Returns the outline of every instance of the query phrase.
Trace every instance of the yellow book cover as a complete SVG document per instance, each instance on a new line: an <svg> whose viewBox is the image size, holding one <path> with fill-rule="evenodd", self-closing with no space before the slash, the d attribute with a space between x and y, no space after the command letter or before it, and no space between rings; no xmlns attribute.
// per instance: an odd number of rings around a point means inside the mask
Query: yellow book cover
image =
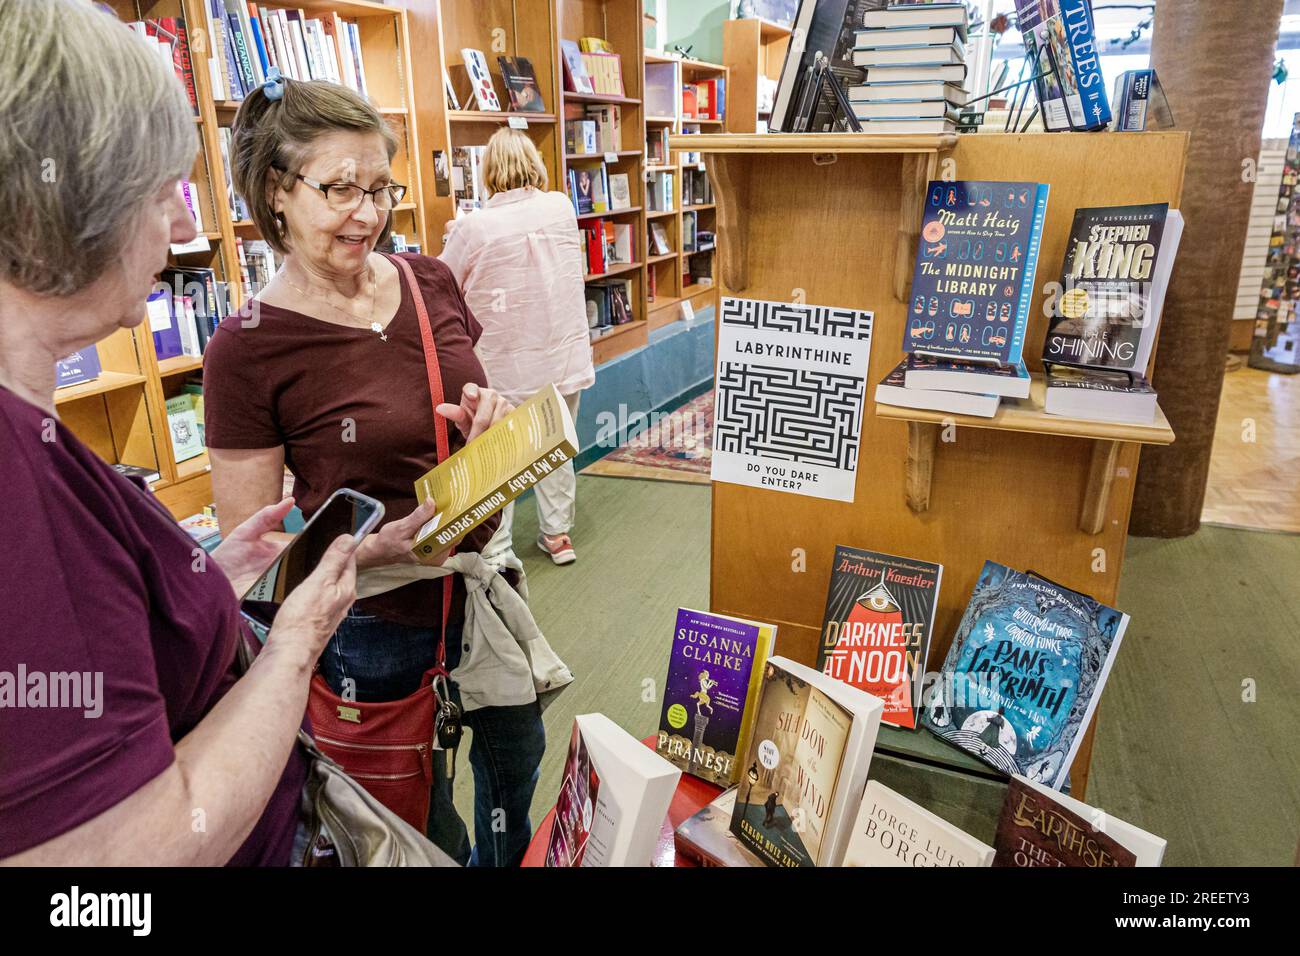
<svg viewBox="0 0 1300 956"><path fill-rule="evenodd" d="M577 454L578 438L567 406L554 384L547 385L495 425L420 478L415 484L416 495L421 504L432 497L440 511L419 530L413 552L423 560L455 544L473 529Z"/></svg>
<svg viewBox="0 0 1300 956"><path fill-rule="evenodd" d="M579 38L579 49L584 52L613 52L613 47L606 39L601 37L588 36Z"/></svg>

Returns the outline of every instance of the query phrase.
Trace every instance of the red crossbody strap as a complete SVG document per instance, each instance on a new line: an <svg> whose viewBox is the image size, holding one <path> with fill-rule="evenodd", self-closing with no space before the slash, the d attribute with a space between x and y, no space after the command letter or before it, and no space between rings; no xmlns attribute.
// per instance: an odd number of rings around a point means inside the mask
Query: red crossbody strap
<svg viewBox="0 0 1300 956"><path fill-rule="evenodd" d="M409 262L400 256L387 257L396 265L403 277L414 304L419 323L432 406L438 463L446 460L450 453L446 419L437 413L437 406L444 402L444 392L440 367L426 305ZM437 658L438 669L445 669L445 640L452 599L452 576L443 578L442 627Z"/></svg>

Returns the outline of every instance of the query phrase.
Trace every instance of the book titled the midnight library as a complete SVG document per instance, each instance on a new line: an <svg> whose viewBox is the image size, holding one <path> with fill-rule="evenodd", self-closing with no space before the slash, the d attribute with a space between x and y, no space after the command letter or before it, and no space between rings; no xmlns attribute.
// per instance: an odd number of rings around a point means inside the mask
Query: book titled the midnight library
<svg viewBox="0 0 1300 956"><path fill-rule="evenodd" d="M1163 203L1076 209L1061 275L1061 291L1050 309L1051 319L1043 350L1043 362L1145 373L1156 338L1161 311L1183 226L1181 215Z"/></svg>
<svg viewBox="0 0 1300 956"><path fill-rule="evenodd" d="M553 384L548 384L493 426L415 481L416 498L422 503L432 498L441 510L418 531L412 551L421 560L450 547L492 515L574 457L579 442L567 405Z"/></svg>
<svg viewBox="0 0 1300 956"><path fill-rule="evenodd" d="M1099 699L1129 620L1128 615L1030 573L1023 573L992 561L986 561L937 680L926 690L921 723L934 734L1009 775L1018 773L1057 790L1065 784L1073 759Z"/></svg>
<svg viewBox="0 0 1300 956"><path fill-rule="evenodd" d="M1010 781L999 819L995 840L995 854L992 865L998 867L1080 867L1084 868L1151 867L1160 865L1167 841L1066 795L1019 775L1013 775Z"/></svg>
<svg viewBox="0 0 1300 956"><path fill-rule="evenodd" d="M1006 366L1021 363L1049 186L1032 182L930 181L928 190L908 309L904 352Z"/></svg>
<svg viewBox="0 0 1300 956"><path fill-rule="evenodd" d="M884 700L883 723L914 729L942 574L942 565L839 545L835 550L817 659L818 669L829 676L843 681Z"/></svg>
<svg viewBox="0 0 1300 956"><path fill-rule="evenodd" d="M724 787L736 781L736 755L746 747L756 711L753 705L764 663L772 650L776 626L684 608L678 611L664 694L656 748L659 754L682 770Z"/></svg>

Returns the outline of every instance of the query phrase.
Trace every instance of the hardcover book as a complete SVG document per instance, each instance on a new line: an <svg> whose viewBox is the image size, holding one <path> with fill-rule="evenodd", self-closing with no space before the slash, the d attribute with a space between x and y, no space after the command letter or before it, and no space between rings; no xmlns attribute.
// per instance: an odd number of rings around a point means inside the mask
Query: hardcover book
<svg viewBox="0 0 1300 956"><path fill-rule="evenodd" d="M816 666L828 676L843 681L884 701L881 721L896 726L914 729L943 570L942 565L839 545L834 554Z"/></svg>
<svg viewBox="0 0 1300 956"><path fill-rule="evenodd" d="M96 346L92 344L56 362L55 366L56 374L55 388L87 382L98 377L102 369Z"/></svg>
<svg viewBox="0 0 1300 956"><path fill-rule="evenodd" d="M1155 343L1162 306L1183 226L1180 212L1159 204L1077 209L1062 269L1061 291L1050 311L1051 319L1043 350L1044 362L1145 373Z"/></svg>
<svg viewBox="0 0 1300 956"><path fill-rule="evenodd" d="M724 787L737 781L736 755L746 748L755 717L754 702L764 663L771 652L776 633L776 626L684 608L678 611L664 692L656 751L682 770Z"/></svg>
<svg viewBox="0 0 1300 956"><path fill-rule="evenodd" d="M996 853L992 865L998 867L1154 867L1160 865L1167 841L1021 775L1014 775L1010 781L999 819L995 841Z"/></svg>
<svg viewBox="0 0 1300 956"><path fill-rule="evenodd" d="M432 498L441 510L420 529L412 550L418 558L426 558L450 547L493 514L576 455L578 441L568 407L554 385L547 385L494 425L416 481L414 490L420 503Z"/></svg>
<svg viewBox="0 0 1300 956"><path fill-rule="evenodd" d="M1096 40L1090 0L1015 0L1017 20L1027 52L1037 65L1039 75L1035 83L1047 130L1090 130L1106 127L1111 118Z"/></svg>
<svg viewBox="0 0 1300 956"><path fill-rule="evenodd" d="M565 89L570 92L590 94L595 92L591 78L588 74L578 45L574 40L560 39L563 66Z"/></svg>
<svg viewBox="0 0 1300 956"><path fill-rule="evenodd" d="M912 801L874 780L869 779L842 865L849 867L986 867L992 865L995 850Z"/></svg>
<svg viewBox="0 0 1300 956"><path fill-rule="evenodd" d="M1004 365L1021 363L1049 186L1032 182L931 181L928 190L909 303L904 352Z"/></svg>
<svg viewBox="0 0 1300 956"><path fill-rule="evenodd" d="M498 62L513 112L545 112L545 106L531 61L524 57L497 56Z"/></svg>
<svg viewBox="0 0 1300 956"><path fill-rule="evenodd" d="M166 411L170 436L174 454L174 460L178 463L197 457L205 451L195 410L194 398L192 394L184 393L165 400Z"/></svg>
<svg viewBox="0 0 1300 956"><path fill-rule="evenodd" d="M546 857L546 866L571 867L649 866L681 772L605 716L597 713L576 716Z"/></svg>
<svg viewBox="0 0 1300 956"><path fill-rule="evenodd" d="M738 788L733 786L681 824L674 832L675 853L704 867L760 867L764 864L741 844L729 826L734 810Z"/></svg>
<svg viewBox="0 0 1300 956"><path fill-rule="evenodd" d="M905 359L877 384L874 397L878 404L991 418L996 415L1001 399L998 395L926 389L906 386L906 373L909 362Z"/></svg>
<svg viewBox="0 0 1300 956"><path fill-rule="evenodd" d="M470 79L476 106L481 111L501 111L501 105L496 93L485 56L481 51L470 48L463 48L460 52L467 73Z"/></svg>
<svg viewBox="0 0 1300 956"><path fill-rule="evenodd" d="M840 865L866 778L884 704L873 696L784 657L769 657L762 673L755 727L745 754L731 827L739 842L769 866L794 867Z"/></svg>
<svg viewBox="0 0 1300 956"><path fill-rule="evenodd" d="M1099 699L1129 620L1128 615L1032 574L1020 572L992 561L986 561L935 684L929 687L921 721L931 732L1009 775L1018 773L1056 789L1065 785L1073 758Z"/></svg>

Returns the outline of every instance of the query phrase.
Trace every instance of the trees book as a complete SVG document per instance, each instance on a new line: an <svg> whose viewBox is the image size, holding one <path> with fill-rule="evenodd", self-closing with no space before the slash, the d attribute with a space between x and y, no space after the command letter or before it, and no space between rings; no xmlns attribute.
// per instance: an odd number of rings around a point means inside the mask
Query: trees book
<svg viewBox="0 0 1300 956"><path fill-rule="evenodd" d="M739 842L769 866L840 866L865 782L883 708L882 700L784 657L769 657L762 674L755 727L741 764L738 795L730 827Z"/></svg>
<svg viewBox="0 0 1300 956"><path fill-rule="evenodd" d="M993 561L986 561L936 682L928 688L923 706L922 725L943 739L1009 775L1019 773L1058 790L1065 784L1073 759L1099 699L1129 620L1128 615L1031 573L1022 573Z"/></svg>
<svg viewBox="0 0 1300 956"><path fill-rule="evenodd" d="M601 713L576 715L544 864L555 867L600 866L649 866L681 772Z"/></svg>
<svg viewBox="0 0 1300 956"><path fill-rule="evenodd" d="M1021 363L1049 186L1032 182L930 181L928 189L909 303L904 352L1006 366Z"/></svg>
<svg viewBox="0 0 1300 956"><path fill-rule="evenodd" d="M922 868L985 867L992 865L995 850L947 821L875 780L868 780L842 865L856 867L918 867Z"/></svg>
<svg viewBox="0 0 1300 956"><path fill-rule="evenodd" d="M736 781L736 755L747 746L755 715L754 702L763 666L773 647L776 626L684 608L678 610L663 697L656 751L682 770L724 787Z"/></svg>
<svg viewBox="0 0 1300 956"><path fill-rule="evenodd" d="M432 498L440 510L417 533L413 551L418 558L427 558L456 544L470 531L572 458L577 453L578 439L567 405L553 384L548 384L502 419L417 480L414 492L421 503Z"/></svg>
<svg viewBox="0 0 1300 956"><path fill-rule="evenodd" d="M996 854L992 865L998 867L1155 867L1161 864L1167 841L1021 775L1013 775L1010 781L999 819L995 840Z"/></svg>
<svg viewBox="0 0 1300 956"><path fill-rule="evenodd" d="M817 668L828 676L843 681L884 701L883 723L914 729L943 570L942 565L839 545L835 551L818 650Z"/></svg>
<svg viewBox="0 0 1300 956"><path fill-rule="evenodd" d="M1076 209L1062 270L1059 296L1049 305L1050 323L1043 350L1044 362L1145 373L1154 346L1164 299L1183 227L1182 216L1164 203L1140 205Z"/></svg>
<svg viewBox="0 0 1300 956"><path fill-rule="evenodd" d="M1111 110L1108 102L1089 0L1016 0L1016 18L1028 56L1037 70L1035 85L1046 129L1050 131L1101 129L1111 121Z"/></svg>

